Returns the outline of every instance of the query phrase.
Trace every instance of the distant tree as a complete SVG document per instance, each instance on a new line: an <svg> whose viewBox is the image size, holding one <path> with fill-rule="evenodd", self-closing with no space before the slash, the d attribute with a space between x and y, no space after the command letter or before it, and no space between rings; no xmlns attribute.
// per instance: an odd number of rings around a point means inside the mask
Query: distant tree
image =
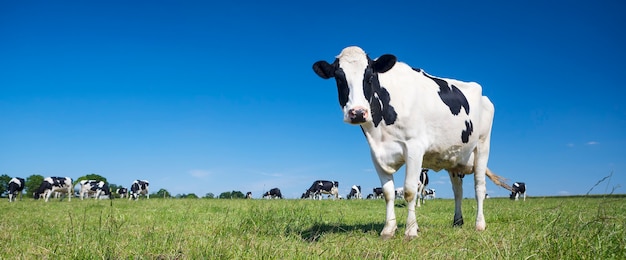
<svg viewBox="0 0 626 260"><path fill-rule="evenodd" d="M41 175L35 174L26 178L25 183L25 188L27 196L28 196L32 197L33 193L39 188L44 179L45 178Z"/></svg>
<svg viewBox="0 0 626 260"><path fill-rule="evenodd" d="M163 189L161 189L155 194L152 195L159 198L167 198L171 197L171 194L166 190L162 188Z"/></svg>
<svg viewBox="0 0 626 260"><path fill-rule="evenodd" d="M231 194L231 198L237 199L241 199L245 198L245 195L240 191L232 191Z"/></svg>
<svg viewBox="0 0 626 260"><path fill-rule="evenodd" d="M221 199L230 199L231 197L231 192L222 192L219 196L218 198Z"/></svg>
<svg viewBox="0 0 626 260"><path fill-rule="evenodd" d="M219 198L222 199L241 199L245 198L244 194L240 191L233 191L231 192L224 192L220 194Z"/></svg>
<svg viewBox="0 0 626 260"><path fill-rule="evenodd" d="M106 178L100 175L93 173L92 174L88 174L84 176L82 176L73 181L76 186L77 183L78 185L80 181L85 180L91 180L102 181L106 183L108 183Z"/></svg>
<svg viewBox="0 0 626 260"><path fill-rule="evenodd" d="M214 194L209 192L208 194L207 192L203 198L212 199L216 198L215 197Z"/></svg>
<svg viewBox="0 0 626 260"><path fill-rule="evenodd" d="M0 196L6 194L4 193L8 191L8 184L12 178L9 175L3 174L4 175L0 175Z"/></svg>
<svg viewBox="0 0 626 260"><path fill-rule="evenodd" d="M185 198L188 198L197 199L198 197L196 194L192 193L188 194L187 194Z"/></svg>

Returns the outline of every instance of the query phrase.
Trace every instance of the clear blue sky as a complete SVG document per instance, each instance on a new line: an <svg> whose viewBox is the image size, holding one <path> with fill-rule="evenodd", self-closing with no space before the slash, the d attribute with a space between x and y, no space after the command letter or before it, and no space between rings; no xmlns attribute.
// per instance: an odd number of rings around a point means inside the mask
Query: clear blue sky
<svg viewBox="0 0 626 260"><path fill-rule="evenodd" d="M152 191L164 188L174 194L219 194L225 191L252 191L255 198L272 187L279 187L288 198L298 197L316 179L338 180L343 197L354 183L362 186L366 195L380 185L369 158L369 148L359 128L343 123L334 81L319 79L310 68L316 60L331 61L346 46L359 45L373 58L389 52L398 59L433 75L479 82L496 107L489 167L500 176L527 183L529 196L585 194L597 181L613 172L612 178L595 188L592 193L626 193L626 114L624 78L626 67L626 4L622 1L429 1L297 1L290 4L261 1L228 1L217 4L207 1L1 1L0 6L0 174L25 177L32 175L79 177L93 172L102 175L112 183L128 187L134 179L149 179ZM448 174L431 172L431 188L435 188L439 197L452 197ZM488 194L506 197L507 191L488 182ZM473 178L465 178L465 197L473 197ZM404 167L396 176L396 186L403 185Z"/></svg>

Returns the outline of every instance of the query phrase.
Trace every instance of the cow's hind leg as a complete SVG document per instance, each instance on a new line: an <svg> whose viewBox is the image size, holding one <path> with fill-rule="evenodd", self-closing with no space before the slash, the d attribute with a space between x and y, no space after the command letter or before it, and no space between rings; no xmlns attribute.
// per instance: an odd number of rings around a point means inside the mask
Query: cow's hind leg
<svg viewBox="0 0 626 260"><path fill-rule="evenodd" d="M449 174L451 181L454 194L455 204L455 212L453 222L453 226L462 226L464 223L462 213L462 208L461 206L463 193L463 189L462 184L464 175L459 173L449 172Z"/></svg>

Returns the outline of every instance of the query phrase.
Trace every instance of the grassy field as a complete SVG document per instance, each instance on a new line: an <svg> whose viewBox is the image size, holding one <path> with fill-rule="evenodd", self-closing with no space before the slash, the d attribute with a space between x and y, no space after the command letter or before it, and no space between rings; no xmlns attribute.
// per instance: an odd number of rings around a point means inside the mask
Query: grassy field
<svg viewBox="0 0 626 260"><path fill-rule="evenodd" d="M15 203L1 202L0 242L2 246L0 259L306 259L447 259L626 259L626 198L617 196L606 197L530 198L525 202L505 199L488 199L485 208L487 231L474 232L475 204L473 199L464 200L465 227L455 228L451 227L454 201L446 199L430 200L418 210L419 237L411 242L403 239L406 209L402 201L395 202L399 228L394 240L382 241L379 236L384 220L384 200L358 200L322 201L300 200L229 200L207 199L156 199L133 201L118 199L111 201L80 200L43 202L26 199Z"/></svg>

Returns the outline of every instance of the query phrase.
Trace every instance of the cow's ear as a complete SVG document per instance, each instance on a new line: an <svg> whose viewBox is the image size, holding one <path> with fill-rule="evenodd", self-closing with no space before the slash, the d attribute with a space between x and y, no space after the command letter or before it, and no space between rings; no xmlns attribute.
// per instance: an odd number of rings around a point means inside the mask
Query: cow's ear
<svg viewBox="0 0 626 260"><path fill-rule="evenodd" d="M334 66L325 61L319 61L315 63L314 62L313 68L314 72L319 76L324 79L328 79L334 77Z"/></svg>
<svg viewBox="0 0 626 260"><path fill-rule="evenodd" d="M397 59L394 55L388 54L386 54L379 57L379 58L375 60L372 66L375 72L379 73L383 73L391 69L395 64L397 60Z"/></svg>

